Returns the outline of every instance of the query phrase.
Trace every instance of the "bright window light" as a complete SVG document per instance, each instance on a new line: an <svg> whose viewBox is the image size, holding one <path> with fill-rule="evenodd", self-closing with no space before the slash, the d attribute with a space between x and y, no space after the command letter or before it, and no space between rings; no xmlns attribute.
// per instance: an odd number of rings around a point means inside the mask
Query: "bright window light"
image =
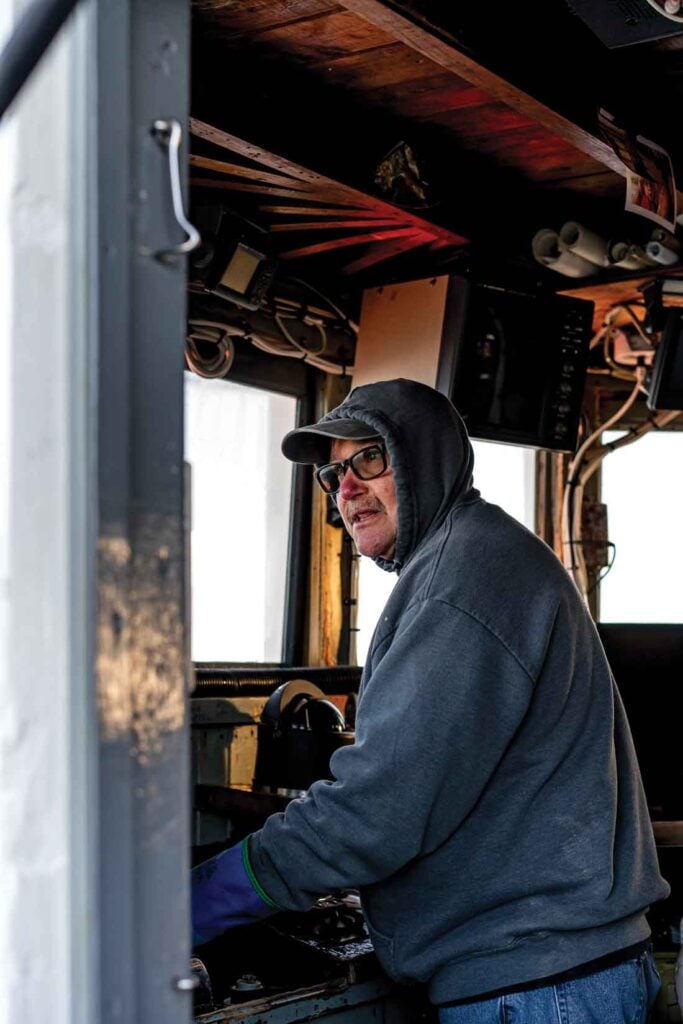
<svg viewBox="0 0 683 1024"><path fill-rule="evenodd" d="M532 449L481 441L472 441L475 454L474 483L486 501L498 505L529 528L534 530L534 509L535 501L534 478L535 454ZM359 564L358 605L356 643L357 664L364 664L374 628L397 579L396 575L379 569L370 559L360 557Z"/></svg>
<svg viewBox="0 0 683 1024"><path fill-rule="evenodd" d="M192 660L222 662L281 662L282 648L292 467L279 451L282 436L295 426L297 399L220 380L207 380L188 373L185 377L186 431L186 459L192 466L191 604Z"/></svg>
<svg viewBox="0 0 683 1024"><path fill-rule="evenodd" d="M683 592L680 581L683 576L683 545L680 541L681 510L683 506L683 434L671 431L652 431L636 442L607 456L602 465L602 499L607 505L609 539L615 546L613 567L600 585L600 619L605 622L666 623L683 621ZM605 432L603 441L610 442L623 435L615 432Z"/></svg>

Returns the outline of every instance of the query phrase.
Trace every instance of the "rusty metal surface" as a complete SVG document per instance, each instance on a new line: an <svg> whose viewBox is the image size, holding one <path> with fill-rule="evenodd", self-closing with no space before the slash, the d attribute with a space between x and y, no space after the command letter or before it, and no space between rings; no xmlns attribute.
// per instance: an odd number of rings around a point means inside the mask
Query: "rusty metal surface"
<svg viewBox="0 0 683 1024"><path fill-rule="evenodd" d="M396 990L387 979L381 978L352 986L342 978L245 1004L230 1006L196 1018L202 1024L226 1024L237 1021L247 1024L262 1024L266 1013L270 1024L286 1024L290 1022L310 1020L352 1009L356 1020L360 1023L364 1009L368 1014L368 1019L378 1019L373 1007L395 994Z"/></svg>
<svg viewBox="0 0 683 1024"><path fill-rule="evenodd" d="M194 807L198 810L227 814L236 813L263 816L263 820L271 814L284 810L290 801L287 797L227 787L200 784L195 786Z"/></svg>
<svg viewBox="0 0 683 1024"><path fill-rule="evenodd" d="M356 692L360 681L361 669L356 666L307 666L282 668L278 666L240 667L210 663L197 663L196 668L196 684L192 695L193 701L197 698L242 697L268 695L284 682L301 678L309 680L329 695Z"/></svg>

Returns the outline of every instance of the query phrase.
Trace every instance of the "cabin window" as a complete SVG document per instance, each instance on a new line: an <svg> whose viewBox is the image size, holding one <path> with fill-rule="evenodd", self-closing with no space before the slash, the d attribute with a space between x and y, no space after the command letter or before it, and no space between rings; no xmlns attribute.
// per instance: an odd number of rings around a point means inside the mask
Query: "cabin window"
<svg viewBox="0 0 683 1024"><path fill-rule="evenodd" d="M279 451L283 435L296 426L297 398L222 380L211 380L185 374L186 460L191 464L191 650L193 661L279 663L282 657L292 466Z"/></svg>
<svg viewBox="0 0 683 1024"><path fill-rule="evenodd" d="M683 475L679 470L683 456L683 435L672 431L652 431L637 442L614 452L605 459L602 468L602 500L607 506L609 540L614 546L610 551L613 566L600 585L600 619L605 622L640 623L670 623L683 621L683 546L680 542L680 520L683 503ZM606 432L603 439L606 443L624 435L616 432Z"/></svg>
<svg viewBox="0 0 683 1024"><path fill-rule="evenodd" d="M535 486L535 454L533 450L516 446L480 441L472 441L475 454L474 483L488 502L498 504L530 529L534 530ZM357 660L360 665L365 662L374 627L394 585L397 577L380 569L367 558L359 558L358 605L356 643Z"/></svg>

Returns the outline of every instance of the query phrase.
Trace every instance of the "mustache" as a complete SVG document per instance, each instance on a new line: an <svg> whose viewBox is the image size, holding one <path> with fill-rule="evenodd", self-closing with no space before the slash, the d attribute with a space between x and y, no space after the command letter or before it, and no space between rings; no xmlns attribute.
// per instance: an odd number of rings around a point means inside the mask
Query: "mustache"
<svg viewBox="0 0 683 1024"><path fill-rule="evenodd" d="M385 512L386 508L382 502L376 498L369 500L366 499L362 500L348 502L345 507L343 517L348 523L352 525L359 514L367 512Z"/></svg>

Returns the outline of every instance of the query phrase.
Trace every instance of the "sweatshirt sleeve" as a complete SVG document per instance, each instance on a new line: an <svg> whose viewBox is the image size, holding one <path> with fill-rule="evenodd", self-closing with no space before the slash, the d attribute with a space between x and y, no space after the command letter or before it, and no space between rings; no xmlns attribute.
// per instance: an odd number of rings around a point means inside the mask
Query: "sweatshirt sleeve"
<svg viewBox="0 0 683 1024"><path fill-rule="evenodd" d="M316 781L305 796L292 802L284 813L272 816L249 840L250 864L260 885L281 908L306 910L318 896L343 888L362 888L387 878L408 863L434 850L460 826L483 792L527 710L534 681L500 639L469 614L445 602L432 599L415 604L403 616L396 631L375 651L373 669L358 704L356 744L337 751L330 762L335 781Z"/></svg>

